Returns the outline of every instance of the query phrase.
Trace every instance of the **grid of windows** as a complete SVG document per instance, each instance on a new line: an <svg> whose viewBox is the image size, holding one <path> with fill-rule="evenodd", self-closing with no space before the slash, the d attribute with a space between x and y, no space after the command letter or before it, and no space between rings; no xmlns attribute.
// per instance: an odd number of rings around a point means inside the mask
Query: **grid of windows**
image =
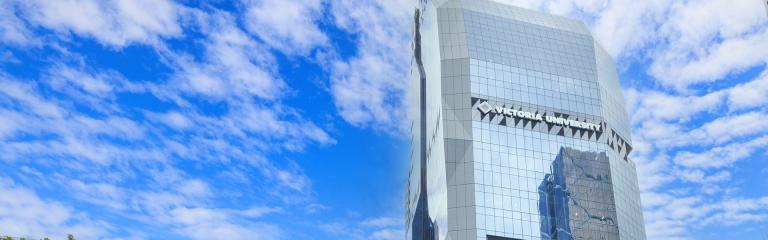
<svg viewBox="0 0 768 240"><path fill-rule="evenodd" d="M609 151L605 144L516 128L505 127L485 122L473 122L473 151L476 210L477 236L480 240L484 235L491 235L534 240L541 239L541 218L539 206L540 196L539 187L546 175L552 172L551 166L559 153L561 148L566 147L593 152L604 152Z"/></svg>
<svg viewBox="0 0 768 240"><path fill-rule="evenodd" d="M624 101L619 83L618 77L615 71L615 66L611 57L603 48L596 44L596 63L598 67L598 78L601 88L601 99L608 104L603 104L603 116L612 128L616 129L619 134L627 141L631 142L629 127L628 122L629 122L625 107Z"/></svg>
<svg viewBox="0 0 768 240"><path fill-rule="evenodd" d="M501 17L470 11L464 11L465 25L470 58L481 59L488 61L527 69L585 81L595 82L595 61L593 41L592 36L554 29Z"/></svg>
<svg viewBox="0 0 768 240"><path fill-rule="evenodd" d="M591 119L601 115L601 109L598 86L596 82L584 81L542 72L479 60L470 59L471 85L474 95L486 97L494 97L511 101L524 103L539 108L551 108L575 115L590 115Z"/></svg>

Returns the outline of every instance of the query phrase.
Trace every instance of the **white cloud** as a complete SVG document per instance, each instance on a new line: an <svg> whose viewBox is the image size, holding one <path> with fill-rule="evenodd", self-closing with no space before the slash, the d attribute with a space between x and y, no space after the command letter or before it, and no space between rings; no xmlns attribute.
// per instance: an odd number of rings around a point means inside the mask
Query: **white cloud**
<svg viewBox="0 0 768 240"><path fill-rule="evenodd" d="M760 63L760 52L743 52L745 43L740 41L750 39L748 43L756 43L755 34L750 38L745 35L754 32L764 22L761 13L748 1L735 2L722 0L677 2L664 0L652 1L618 1L609 1L607 9L597 11L585 10L588 16L579 15L577 11L572 14L591 22L590 17L595 16L593 27L596 37L614 56L629 57L633 55L644 55L650 58L652 67L651 71L664 85L682 88L698 82L715 80L725 75ZM718 47L718 38L724 39L724 43ZM732 12L740 12L739 16L732 16ZM745 57L735 58L741 52Z"/></svg>
<svg viewBox="0 0 768 240"><path fill-rule="evenodd" d="M46 200L41 198L34 192L23 187L18 186L9 179L2 178L0 181L0 194L7 197L0 198L0 231L3 235L18 236L29 236L29 234L40 234L34 237L43 237L62 238L69 234L73 234L79 238L88 239L96 239L104 236L105 232L111 227L103 222L93 221L86 215L78 212L67 206L59 202Z"/></svg>
<svg viewBox="0 0 768 240"><path fill-rule="evenodd" d="M246 25L250 32L257 35L264 41L271 46L289 54L306 54L315 47L322 46L328 44L328 39L324 33L318 27L317 22L322 16L323 4L323 0L250 0L244 16Z"/></svg>
<svg viewBox="0 0 768 240"><path fill-rule="evenodd" d="M596 38L606 49L612 56L633 57L630 53L638 51L656 38L656 24L664 19L668 7L672 5L672 1L664 0L635 1L629 0L617 0L609 2L607 8L598 14L593 29Z"/></svg>
<svg viewBox="0 0 768 240"><path fill-rule="evenodd" d="M34 44L37 42L35 38L22 20L18 18L15 12L15 7L11 1L2 1L0 4L0 42L24 46L30 44Z"/></svg>
<svg viewBox="0 0 768 240"><path fill-rule="evenodd" d="M766 64L768 54L764 51L755 51L755 49L768 49L768 29L741 37L728 38L721 42L711 45L701 44L706 46L702 52L700 45L679 53L670 52L666 51L655 58L654 64L650 67L650 72L660 80L662 84L683 89L692 84L710 82L722 79L729 74L742 72L752 67ZM696 56L691 59L690 55Z"/></svg>
<svg viewBox="0 0 768 240"><path fill-rule="evenodd" d="M126 191L122 188L109 183L88 183L78 180L68 180L67 183L74 194L75 197L94 204L119 210L123 210L127 208L125 200L126 200Z"/></svg>
<svg viewBox="0 0 768 240"><path fill-rule="evenodd" d="M349 219L345 222L339 222L341 221L323 223L318 227L323 231L341 238L359 240L367 239L378 240L388 240L403 239L405 232L401 227L402 223L402 219L398 218L382 216L378 216L365 219L361 221L353 219Z"/></svg>
<svg viewBox="0 0 768 240"><path fill-rule="evenodd" d="M100 97L104 97L112 93L117 81L110 82L110 80L120 78L119 74L113 73L100 73L93 75L83 71L64 66L60 66L50 70L49 83L54 87L58 89L64 89L70 87L76 88L86 94L92 94Z"/></svg>
<svg viewBox="0 0 768 240"><path fill-rule="evenodd" d="M650 120L660 120L667 121L672 120L686 122L692 118L703 112L710 112L715 110L723 105L723 100L727 95L722 92L714 92L701 96L683 96L656 91L639 91L634 89L630 89L625 92L627 100L628 111L632 113L631 118L632 123L635 124Z"/></svg>
<svg viewBox="0 0 768 240"><path fill-rule="evenodd" d="M186 196L199 197L206 197L211 196L213 192L210 188L206 182L199 179L189 179L184 181L179 184L178 191L182 194Z"/></svg>
<svg viewBox="0 0 768 240"><path fill-rule="evenodd" d="M115 137L123 138L127 140L138 140L144 138L146 130L144 128L141 124L131 119L123 117L110 117L103 119L96 119L84 116L76 116L69 120L74 121L70 124L83 127L80 129L71 129L72 133L78 134L78 133L90 135L95 135Z"/></svg>
<svg viewBox="0 0 768 240"><path fill-rule="evenodd" d="M152 185L145 188L120 189L120 196L126 197L120 201L125 202L131 208L117 213L147 224L152 224L160 228L165 232L169 230L190 239L230 238L269 239L281 239L284 235L283 230L277 225L258 221L258 218L268 214L281 212L283 209L258 206L242 209L213 207L217 204L216 200L221 191L209 188L210 183L199 179L188 178L183 171L174 169L167 169L163 171L149 174L154 177Z"/></svg>
<svg viewBox="0 0 768 240"><path fill-rule="evenodd" d="M184 95L160 83L136 89L119 87L113 82L106 83L110 88L90 88L75 83L69 84L70 88L52 88L57 94L45 96L43 88L56 85L34 84L3 75L0 79L5 87L0 90L0 112L5 112L0 121L11 124L0 129L4 142L0 147L1 159L36 164L38 159L54 156L59 160L42 164L43 168L54 167L53 173L64 175L50 184L63 187L78 194L77 200L100 207L106 212L134 220L163 219L171 215L178 217L188 216L186 209L195 209L211 214L212 221L191 223L182 221L167 220L163 223L177 227L178 233L199 235L203 232L226 234L258 234L261 230L270 231L275 234L258 235L269 239L281 233L276 226L255 222L256 210L250 209L249 217L239 213L238 209L221 209L207 205L215 202L213 197L233 189L213 187L206 180L186 177L186 172L174 168L181 161L192 161L213 170L226 169L237 169L249 172L245 179L256 185L248 189L237 189L237 194L254 191L255 196L299 203L312 203L311 181L298 165L284 166L263 157L269 152L300 151L308 144L332 144L336 141L321 128L301 117L297 110L275 103L268 108L253 100L245 100L237 97L227 98L226 102L232 109L219 115L201 114L199 107L193 104L183 105L169 114L156 114L139 109L148 115L157 115L159 120L169 122L170 128L157 127L131 115L132 109L113 100L113 96L130 91L143 91L161 87L183 99ZM93 100L105 107L104 116L92 116L86 110L75 108L73 104L85 98ZM148 174L168 179L149 183L146 190L137 191L137 186L129 186L124 182ZM99 75L81 71L66 76L62 81L102 81ZM77 181L60 180L77 173ZM156 174L152 170L157 168L174 170ZM28 137L20 140L10 138L23 133ZM168 209L180 209L176 215L171 214ZM73 86L78 91L68 91Z"/></svg>
<svg viewBox="0 0 768 240"><path fill-rule="evenodd" d="M688 1L673 5L669 17L660 23L660 36L664 42L656 49L650 71L655 76L665 85L683 88L693 84L718 80L730 73L738 72L765 62L768 57L763 51L752 51L764 48L768 32L764 31L766 24L764 13L754 6L750 1L708 0L706 1Z"/></svg>
<svg viewBox="0 0 768 240"><path fill-rule="evenodd" d="M203 43L204 51L202 61L189 54L170 51L163 52L176 68L175 80L172 84L177 85L188 92L200 94L204 96L217 98L218 100L236 97L245 98L254 96L269 100L275 99L283 94L287 87L282 79L275 74L276 69L273 57L262 45L252 39L241 29L237 26L234 17L224 12L205 13L197 12L199 24L202 31L206 33L206 38Z"/></svg>
<svg viewBox="0 0 768 240"><path fill-rule="evenodd" d="M0 140L3 140L8 137L11 136L25 128L29 126L26 124L22 115L16 112L3 109L0 109Z"/></svg>
<svg viewBox="0 0 768 240"><path fill-rule="evenodd" d="M410 32L402 29L410 29L415 1L402 0L394 1L342 1L331 1L331 11L337 26L349 32L359 34L357 44L357 55L350 58L337 60L332 63L330 89L335 104L342 117L347 121L358 126L367 126L386 131L398 131L402 129L401 123L406 117L404 110L404 93L409 81L408 73L410 54L408 46L410 39Z"/></svg>
<svg viewBox="0 0 768 240"><path fill-rule="evenodd" d="M18 81L14 81L4 74L0 74L0 82L4 87L0 89L0 93L5 101L3 102L10 106L18 105L19 109L25 109L30 114L44 118L62 118L66 113L56 104L48 101L34 93L35 89L26 84L24 84Z"/></svg>
<svg viewBox="0 0 768 240"><path fill-rule="evenodd" d="M105 1L83 0L48 1L19 1L19 6L25 18L29 20L31 24L44 27L62 33L71 33L94 38L103 44L117 47L121 47L134 42L152 44L162 38L180 36L181 32L180 19L183 11L182 7L173 2L164 0L160 1L144 0L119 0Z"/></svg>
<svg viewBox="0 0 768 240"><path fill-rule="evenodd" d="M644 215L646 219L647 229L651 229L647 233L649 239L687 239L684 235L692 222L688 222L694 219L700 219L710 211L708 206L704 207L699 199L693 198L671 198L669 202L654 210L646 211Z"/></svg>
<svg viewBox="0 0 768 240"><path fill-rule="evenodd" d="M636 157L632 158L637 164L639 186L642 192L645 193L651 192L676 179L668 173L671 166L670 160L667 156L660 154L662 156L655 156L652 158L648 158L644 156Z"/></svg>
<svg viewBox="0 0 768 240"><path fill-rule="evenodd" d="M651 65L649 71L662 85L685 89L692 84L715 81L729 74L764 64L767 57L763 51L751 51L751 49L762 49L766 39L765 28L765 14L748 1L709 0L703 1L680 1L658 0L645 1L615 0L612 1L596 1L585 3L565 1L558 1L564 8L560 11L544 6L537 7L548 11L566 13L586 21L591 26L597 40L614 56L644 61L648 59Z"/></svg>
<svg viewBox="0 0 768 240"><path fill-rule="evenodd" d="M348 226L346 224L339 222L331 222L327 223L323 223L318 226L321 230L327 233L341 237L345 239L353 239L355 240L360 239L364 239L364 232L360 229Z"/></svg>
<svg viewBox="0 0 768 240"><path fill-rule="evenodd" d="M402 239L404 235L405 237L405 232L401 230L389 229L385 229L381 230L378 230L372 233L370 237L370 239L377 240L395 240Z"/></svg>
<svg viewBox="0 0 768 240"><path fill-rule="evenodd" d="M703 171L699 170L684 170L677 173L683 180L691 182L700 183L716 183L723 182L731 180L732 176L730 172L722 171L709 175Z"/></svg>
<svg viewBox="0 0 768 240"><path fill-rule="evenodd" d="M66 0L55 2L39 1L7 2L19 9L19 19L1 16L0 41L20 41L26 23L55 45L53 52L62 54L53 66L40 66L39 79L19 79L4 73L0 74L0 158L2 162L29 165L25 172L46 172L46 175L24 175L25 183L39 182L49 188L60 188L74 195L65 200L92 207L117 222L137 222L149 228L171 229L174 233L193 239L229 238L276 239L284 236L283 230L274 224L260 222L260 218L302 203L312 209L322 207L313 198L312 179L292 160L279 158L287 151L298 152L311 145L330 145L337 141L318 124L304 117L304 112L280 102L283 97L293 93L277 72L278 64L269 47L242 29L239 17L213 8L191 9L170 1L110 1ZM89 56L83 56L54 41L73 41L73 36L93 39L114 52L132 44L150 44L159 56L158 63L170 68L169 76L161 74L155 79L127 79L117 71L96 68ZM316 25L315 32L294 29L295 24L313 24L324 5L319 1L311 6L298 2L273 1L264 6L282 5L294 15L263 15L255 4L252 15L256 24L282 23L286 25L252 33L277 48L304 51L326 44L328 40ZM103 224L91 229L87 218L58 203L37 203L31 198L22 198L15 206L27 201L41 209L51 209L59 220L52 220L33 211L26 213L43 222L37 225L30 219L28 228L16 228L11 234L73 232L78 238L94 239L112 236L117 232ZM223 197L234 197L247 207L255 199L285 203L286 207L248 207L243 209L226 207ZM179 47L164 40L183 36L183 27L189 27L199 39L189 39L189 45ZM158 100L160 106L143 106L132 103L136 94L148 101ZM217 172L226 172L238 177L238 183L222 181ZM0 199L0 221L5 220L6 208ZM5 195L17 195L18 189L7 190L1 185ZM3 223L0 230L17 226ZM212 104L222 108L210 112ZM198 170L212 173L199 174Z"/></svg>
<svg viewBox="0 0 768 240"><path fill-rule="evenodd" d="M652 192L645 192L641 193L642 203L645 208L653 208L657 207L662 206L666 203L672 199L672 197L668 195Z"/></svg>
<svg viewBox="0 0 768 240"><path fill-rule="evenodd" d="M625 92L632 123L635 130L633 137L636 147L634 152L635 156L687 146L709 146L726 143L738 138L757 136L768 131L768 126L761 119L767 117L761 107L768 103L768 99L761 94L765 91L766 74L764 73L755 79L749 82L700 95L686 95L653 90L642 90L630 89Z"/></svg>
<svg viewBox="0 0 768 240"><path fill-rule="evenodd" d="M762 120L768 117L764 112L747 112L745 113L729 116L717 116L709 122L705 122L698 126L687 122L662 121L654 119L646 120L635 125L635 132L634 136L635 144L642 147L636 149L635 156L643 156L654 153L658 151L672 151L689 147L705 147L718 146L729 143L736 140L761 136L768 131L768 123Z"/></svg>
<svg viewBox="0 0 768 240"><path fill-rule="evenodd" d="M397 76L389 75L399 71L388 68L392 67L377 56L367 55L348 63L339 63L335 65L335 71L343 74L334 78L331 88L337 106L343 118L354 125L363 126L372 125L379 129L395 128L397 123L406 117L400 110L404 103L391 95L401 95L405 92L401 84L394 83L406 77L405 75Z"/></svg>
<svg viewBox="0 0 768 240"><path fill-rule="evenodd" d="M684 147L695 146L701 147L718 146L739 139L760 136L768 131L768 123L762 120L768 118L768 115L762 112L748 112L736 115L716 117L712 120L699 125L687 123L659 121L654 119L645 121L637 124L637 129L642 129L634 135L638 143L642 144L648 142L653 142L652 147L639 148L637 154L643 155L659 150L676 150Z"/></svg>
<svg viewBox="0 0 768 240"><path fill-rule="evenodd" d="M669 43L676 46L695 47L700 43L710 43L718 35L723 38L728 38L752 31L758 25L764 22L764 17L762 12L758 9L756 9L754 3L747 1L742 1L736 2L724 0L706 0L702 1L687 1L677 4L670 5L671 11L668 18L661 23L661 33L670 40L678 40Z"/></svg>
<svg viewBox="0 0 768 240"><path fill-rule="evenodd" d="M735 226L745 222L759 222L765 220L768 216L768 212L765 211L768 201L768 197L756 198L727 198L721 201L709 201L704 198L694 197L682 197L671 195L664 195L663 198L668 202L657 207L648 209L645 214L648 231L648 239L691 239L688 234L688 230L692 228L698 229L717 225L720 226Z"/></svg>
<svg viewBox="0 0 768 240"><path fill-rule="evenodd" d="M744 199L746 198L728 199L718 204L718 207L722 209L722 212L709 217L703 224L723 224L727 226L736 226L745 222L761 222L768 219L768 213L765 212L766 207L768 207L768 197L761 197L763 198Z"/></svg>
<svg viewBox="0 0 768 240"><path fill-rule="evenodd" d="M150 115L156 118L161 122L172 128L178 130L182 130L187 129L193 126L192 120L184 115L175 111L162 114L155 114L157 115L152 114Z"/></svg>
<svg viewBox="0 0 768 240"><path fill-rule="evenodd" d="M727 116L713 120L690 132L689 136L693 138L688 140L701 145L709 143L723 143L730 142L732 139L741 137L758 135L765 132L768 132L768 122L764 121L768 118L768 114L761 112L748 112L748 113L732 116Z"/></svg>
<svg viewBox="0 0 768 240"><path fill-rule="evenodd" d="M15 141L7 142L0 147L4 159L18 159L25 155L45 155L72 156L103 164L109 164L116 160L123 159L155 159L163 157L159 150L149 150L140 146L136 148L106 144L98 139L102 137L109 137L120 138L130 141L139 141L144 136L145 128L139 123L131 119L119 116L96 118L80 114L74 114L70 106L41 96L34 85L22 83L6 78L0 79L6 87L0 90L0 97L8 100L1 110L11 112L11 116L15 116L23 121L13 121L17 124L3 130L8 134L29 134L35 136L53 135L59 137L37 142L33 137L31 141Z"/></svg>
<svg viewBox="0 0 768 240"><path fill-rule="evenodd" d="M266 214L280 212L279 208L253 207L246 209L217 208L208 206L215 196L207 193L207 187L203 187L205 194L189 194L188 188L189 184L199 185L191 188L198 189L208 184L196 179L181 179L180 181L170 180L181 184L182 189L177 192L136 190L132 192L130 200L133 211L144 214L137 219L149 223L158 223L163 224L178 234L191 239L245 238L254 239L280 239L283 235L282 229L275 225L256 221L256 219ZM196 190L192 192L200 192Z"/></svg>
<svg viewBox="0 0 768 240"><path fill-rule="evenodd" d="M686 167L697 168L716 168L730 165L737 161L747 158L758 152L765 149L768 144L768 137L761 137L745 142L741 142L715 147L704 152L696 153L685 151L677 153L675 157L675 162Z"/></svg>
<svg viewBox="0 0 768 240"><path fill-rule="evenodd" d="M371 218L363 221L362 224L366 226L375 227L384 227L397 226L397 225L402 223L402 219L389 217L379 217L375 218Z"/></svg>
<svg viewBox="0 0 768 240"><path fill-rule="evenodd" d="M192 239L232 239L245 238L258 240L265 239L280 239L281 231L275 225L254 223L245 225L233 223L230 215L223 211L214 209L177 207L171 210L170 215L173 222L180 225L178 231L184 235Z"/></svg>
<svg viewBox="0 0 768 240"><path fill-rule="evenodd" d="M768 71L764 71L757 79L747 83L737 85L729 90L729 100L728 98L729 108L736 110L753 107L760 107L768 103Z"/></svg>
<svg viewBox="0 0 768 240"><path fill-rule="evenodd" d="M239 214L245 217L256 218L269 214L274 213L282 212L284 210L283 209L275 207L268 207L260 206L258 207L254 207L247 209L243 211L238 211Z"/></svg>
<svg viewBox="0 0 768 240"><path fill-rule="evenodd" d="M734 226L745 223L755 222L764 217L766 213L742 212L732 212L717 210L717 205L743 190L737 186L732 185L734 181L739 181L743 177L730 173L738 170L737 164L741 161L753 161L760 157L766 144L764 134L768 129L762 122L767 117L762 111L751 111L736 114L722 113L729 110L741 110L760 106L759 100L750 106L733 104L728 104L729 100L741 97L736 88L728 88L700 96L689 96L658 92L651 93L637 92L631 89L629 96L630 108L633 113L633 135L634 145L639 146L633 154L633 158L638 164L638 172L646 215L646 225L649 239L688 239L690 232L707 224L713 225L728 221ZM668 216L671 209L676 208L674 198L707 199L707 202L697 202L688 204L693 211L702 211L702 216L674 217ZM691 186L692 190L675 193L680 185ZM680 151L689 147L706 150L697 151ZM757 86L759 79L744 85ZM707 117L713 120L704 121ZM699 220L689 221L688 218Z"/></svg>

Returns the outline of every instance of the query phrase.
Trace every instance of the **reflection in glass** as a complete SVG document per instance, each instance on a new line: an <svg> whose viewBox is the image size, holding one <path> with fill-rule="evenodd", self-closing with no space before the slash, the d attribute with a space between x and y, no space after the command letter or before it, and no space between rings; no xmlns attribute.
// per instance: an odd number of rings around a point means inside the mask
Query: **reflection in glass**
<svg viewBox="0 0 768 240"><path fill-rule="evenodd" d="M417 9L414 16L415 27L414 40L414 59L419 70L419 86L421 91L420 98L420 137L420 175L419 182L421 191L418 194L418 200L414 215L413 221L411 225L412 233L411 240L439 240L438 227L436 222L432 220L429 212L428 195L426 194L427 184L427 169L426 169L428 158L426 154L427 127L426 118L427 111L426 107L427 101L427 80L422 58L421 37L421 30L420 26L421 12Z"/></svg>
<svg viewBox="0 0 768 240"><path fill-rule="evenodd" d="M570 148L562 148L552 164L552 173L546 174L539 187L539 211L541 220L540 229L542 239L560 240L581 239L590 239L611 240L619 238L609 160L605 152L598 152L581 151Z"/></svg>
<svg viewBox="0 0 768 240"><path fill-rule="evenodd" d="M426 195L424 194L420 194L419 199L415 213L415 218L412 224L412 234L411 239L416 240L438 240L438 231L437 224L433 221L431 219L427 210L428 209Z"/></svg>

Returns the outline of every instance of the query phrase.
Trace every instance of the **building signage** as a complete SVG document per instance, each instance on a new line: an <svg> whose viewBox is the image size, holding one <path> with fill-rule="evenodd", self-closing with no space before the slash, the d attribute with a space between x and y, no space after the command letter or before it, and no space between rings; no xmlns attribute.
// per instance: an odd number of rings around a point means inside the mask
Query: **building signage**
<svg viewBox="0 0 768 240"><path fill-rule="evenodd" d="M540 122L546 122L551 124L555 124L567 127L579 128L582 129L599 132L601 131L601 125L575 120L565 118L539 114L525 111L517 110L501 106L493 106L486 101L479 104L477 107L484 115L493 112L508 117L523 119Z"/></svg>

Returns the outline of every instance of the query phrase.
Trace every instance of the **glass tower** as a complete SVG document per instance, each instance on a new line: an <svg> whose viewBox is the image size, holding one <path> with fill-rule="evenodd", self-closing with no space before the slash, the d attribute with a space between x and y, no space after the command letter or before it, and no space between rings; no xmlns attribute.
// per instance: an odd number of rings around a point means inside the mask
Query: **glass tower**
<svg viewBox="0 0 768 240"><path fill-rule="evenodd" d="M477 240L535 240L604 239L645 240L645 233L635 164L628 156L632 149L627 113L613 60L596 42L582 22L485 0L422 0L414 13L411 101L412 133L411 164L406 201L406 238L416 240Z"/></svg>

